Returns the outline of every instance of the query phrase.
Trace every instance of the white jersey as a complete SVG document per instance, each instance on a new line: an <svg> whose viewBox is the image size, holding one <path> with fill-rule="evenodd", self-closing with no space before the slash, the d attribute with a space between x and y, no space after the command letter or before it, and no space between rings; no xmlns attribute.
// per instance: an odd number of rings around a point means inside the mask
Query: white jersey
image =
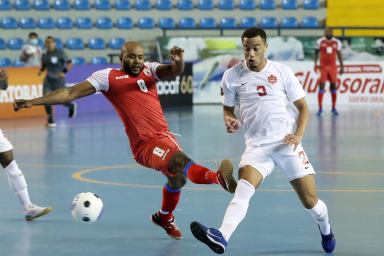
<svg viewBox="0 0 384 256"><path fill-rule="evenodd" d="M261 145L281 141L288 133L293 133L296 126L297 112L292 111L292 103L304 97L305 94L301 84L295 76L291 69L284 65L267 59L267 63L263 70L256 72L249 70L244 61L229 69L223 74L222 85L224 95L222 104L229 107L239 106L239 114L238 118L241 122L244 129L245 135L246 145Z"/></svg>

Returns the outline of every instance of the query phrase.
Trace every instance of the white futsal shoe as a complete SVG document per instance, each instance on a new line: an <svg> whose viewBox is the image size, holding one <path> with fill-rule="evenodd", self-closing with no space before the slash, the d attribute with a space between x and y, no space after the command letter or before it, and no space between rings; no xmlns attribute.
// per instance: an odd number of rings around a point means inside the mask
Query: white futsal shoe
<svg viewBox="0 0 384 256"><path fill-rule="evenodd" d="M31 221L37 218L45 215L51 212L54 209L51 207L40 207L36 205L32 204L29 207L24 210L25 217L26 221Z"/></svg>

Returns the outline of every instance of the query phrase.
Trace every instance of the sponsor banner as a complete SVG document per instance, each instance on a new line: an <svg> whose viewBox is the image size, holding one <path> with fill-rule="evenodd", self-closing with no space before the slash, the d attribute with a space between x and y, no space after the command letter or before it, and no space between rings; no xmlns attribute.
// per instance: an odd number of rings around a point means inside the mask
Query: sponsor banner
<svg viewBox="0 0 384 256"><path fill-rule="evenodd" d="M42 96L42 89L43 77L38 76L39 67L16 67L14 68L6 68L9 79L9 88L5 91L0 91L0 119L16 118L38 116L44 116L45 112L43 107L35 107L28 109L24 109L18 112L13 112L13 105L14 99L30 99ZM192 105L192 88L193 84L192 77L192 64L186 64L184 73L174 79L166 81L161 81L157 83L160 100L163 107L182 106L188 106ZM76 100L78 105L79 113L95 113L99 112L112 111L113 107L101 93L95 93L97 94ZM66 86L72 86L87 79L93 72L107 68L119 68L119 65L75 65L66 75ZM54 108L57 115L67 115L68 108L58 105Z"/></svg>
<svg viewBox="0 0 384 256"><path fill-rule="evenodd" d="M184 71L181 75L171 80L165 80L157 82L157 87L160 100L163 107L186 106L191 106L193 99L193 86L192 67L192 63L186 63Z"/></svg>
<svg viewBox="0 0 384 256"><path fill-rule="evenodd" d="M40 116L45 114L43 107L36 107L28 109L23 109L22 111L16 112L13 109L13 105L14 99L29 99L39 97L42 95L42 78L38 76L38 67L28 67L24 68L5 68L8 74L8 80L9 86L6 91L0 90L0 119L6 119L28 117L36 116Z"/></svg>
<svg viewBox="0 0 384 256"><path fill-rule="evenodd" d="M338 76L337 89L338 94L337 99L337 105L384 105L384 75L383 71L384 67L384 62L348 62L344 64L344 74ZM282 62L291 68L303 86L306 93L307 102L311 105L317 105L318 80L319 75L313 71L313 62ZM330 106L331 97L329 91L329 82L326 85L326 92L324 99L324 105L327 105L327 100Z"/></svg>

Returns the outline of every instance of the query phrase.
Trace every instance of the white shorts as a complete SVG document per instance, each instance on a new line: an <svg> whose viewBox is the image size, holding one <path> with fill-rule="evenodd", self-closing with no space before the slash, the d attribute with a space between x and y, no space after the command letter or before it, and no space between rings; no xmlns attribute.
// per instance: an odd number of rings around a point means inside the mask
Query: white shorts
<svg viewBox="0 0 384 256"><path fill-rule="evenodd" d="M278 166L290 181L311 174L315 174L315 172L307 157L305 151L300 143L294 152L293 145L287 145L280 142L274 143L258 146L246 146L246 149L241 158L239 168L249 165L257 169L262 175L264 179L270 175L276 165Z"/></svg>
<svg viewBox="0 0 384 256"><path fill-rule="evenodd" d="M0 131L0 153L6 152L12 150L13 148L12 144L10 142L5 136L2 131L1 129Z"/></svg>

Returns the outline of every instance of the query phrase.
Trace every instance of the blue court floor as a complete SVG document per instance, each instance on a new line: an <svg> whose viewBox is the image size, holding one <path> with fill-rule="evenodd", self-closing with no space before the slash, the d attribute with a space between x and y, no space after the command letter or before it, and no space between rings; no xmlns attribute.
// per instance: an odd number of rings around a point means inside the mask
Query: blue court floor
<svg viewBox="0 0 384 256"><path fill-rule="evenodd" d="M220 225L225 209L232 196L215 185L196 185L188 183L182 194L182 199L175 213L177 223L184 233L184 238L179 241L171 240L164 231L150 222L148 217L160 207L162 186L166 180L160 173L139 166L133 161L123 127L114 113L101 113L96 116L82 115L80 109L79 115L73 121L61 116L55 129L46 129L42 118L18 120L0 120L0 126L14 145L15 157L26 176L32 201L40 205L51 205L55 209L50 215L29 223L24 221L22 211L17 198L9 188L5 174L0 179L0 256L59 256L63 255L84 256L197 256L213 255L209 248L195 240L189 230L189 223L194 220L216 227ZM319 196L327 203L337 243L334 255L355 256L384 256L384 108L358 107L341 109L339 117L332 117L328 111L321 119L312 114L303 144L309 157L317 172ZM240 256L257 255L323 255L317 226L301 205L286 178L276 169L271 177L262 185L253 198L247 216L232 237L226 255ZM244 148L242 134L229 135L225 133L220 105L165 110L172 131L182 135L178 139L187 154L199 163L215 169L215 161L228 157L237 165ZM71 202L76 193L90 191L99 195L104 201L104 213L100 221L94 224L83 224L72 219L70 212Z"/></svg>

